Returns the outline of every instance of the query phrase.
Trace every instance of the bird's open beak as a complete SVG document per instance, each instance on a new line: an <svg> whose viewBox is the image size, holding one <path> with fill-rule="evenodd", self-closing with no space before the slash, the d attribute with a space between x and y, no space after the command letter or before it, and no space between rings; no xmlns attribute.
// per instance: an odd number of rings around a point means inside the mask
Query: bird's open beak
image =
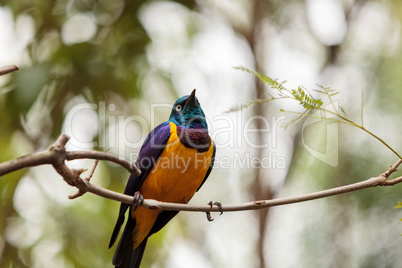
<svg viewBox="0 0 402 268"><path fill-rule="evenodd" d="M196 91L196 90L195 88L187 99L185 103L185 106L194 107L196 107L197 104L195 95Z"/></svg>

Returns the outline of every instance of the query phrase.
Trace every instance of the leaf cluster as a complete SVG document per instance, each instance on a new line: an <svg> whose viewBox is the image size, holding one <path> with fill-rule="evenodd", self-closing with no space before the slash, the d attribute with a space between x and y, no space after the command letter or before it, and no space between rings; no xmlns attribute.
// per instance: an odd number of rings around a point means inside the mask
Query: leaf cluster
<svg viewBox="0 0 402 268"><path fill-rule="evenodd" d="M237 69L248 72L254 75L277 92L278 98L268 93L269 99L263 100L254 100L240 107L245 108L257 103L265 102L278 99L292 99L298 101L300 105L308 111L320 108L323 104L323 101L321 99L315 98L312 95L306 88L300 86L296 89L289 89L284 86L286 80L279 83L278 79L273 79L265 75L259 73L250 69L243 67L237 67ZM338 94L340 92L335 92L331 89L322 87L323 91L319 90L314 90L316 91L331 96Z"/></svg>
<svg viewBox="0 0 402 268"><path fill-rule="evenodd" d="M253 100L243 105L231 108L228 112L238 111L256 104L281 99L288 99L296 101L305 109L304 112L289 111L282 109L279 111L300 115L297 119L290 122L285 126L291 125L307 116L338 122L358 128L364 131L379 141L395 154L400 160L402 158L392 147L379 137L364 127L363 119L364 99L364 93L362 93L361 114L361 122L357 123L349 118L344 108L336 104L332 98L340 92L327 87L318 85L319 89L315 89L314 92L322 95L328 99L329 105L325 105L321 98L315 98L307 89L299 85L297 89L287 89L284 85L287 81L279 82L278 80L262 74L248 68L242 67L236 67L236 69L242 70L254 75L276 92L277 96L267 93L268 99L259 99ZM315 111L321 111L324 116L313 113Z"/></svg>

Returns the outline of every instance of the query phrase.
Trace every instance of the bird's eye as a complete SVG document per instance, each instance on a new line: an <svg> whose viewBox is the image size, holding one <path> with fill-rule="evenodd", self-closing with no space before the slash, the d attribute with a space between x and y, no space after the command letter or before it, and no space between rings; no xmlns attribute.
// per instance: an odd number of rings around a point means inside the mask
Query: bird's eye
<svg viewBox="0 0 402 268"><path fill-rule="evenodd" d="M181 105L177 105L175 109L176 109L177 112L180 112L182 110L182 106Z"/></svg>

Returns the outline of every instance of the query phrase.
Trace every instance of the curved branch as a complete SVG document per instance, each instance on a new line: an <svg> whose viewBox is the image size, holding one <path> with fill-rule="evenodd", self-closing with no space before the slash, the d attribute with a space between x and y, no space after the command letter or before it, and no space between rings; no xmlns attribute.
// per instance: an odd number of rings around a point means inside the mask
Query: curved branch
<svg viewBox="0 0 402 268"><path fill-rule="evenodd" d="M65 160L70 160L86 158L106 160L116 163L126 168L129 172L135 176L139 176L140 170L133 163L114 155L105 152L85 151L76 151L66 152L65 145L69 139L68 135L62 134L55 143L47 151L18 158L0 164L0 176L26 167L30 167L47 164L51 164L69 185L76 187L79 191L75 195L69 196L70 200L89 192L105 198L129 204L133 204L133 196L123 194L108 190L90 183L89 178L92 176L93 170L88 178L82 179L80 176L84 169L69 169L65 164ZM179 211L219 212L224 211L229 212L261 209L269 207L302 202L323 198L368 188L379 186L392 186L402 182L402 176L394 179L388 179L390 175L397 171L397 169L402 163L402 159L400 159L386 171L378 176L357 183L303 195L292 197L267 200L254 201L240 204L224 205L221 208L216 205L212 206L208 205L199 205L168 203L150 199L145 199L141 206L151 209L157 209Z"/></svg>
<svg viewBox="0 0 402 268"><path fill-rule="evenodd" d="M52 164L66 160L71 161L71 160L87 158L92 159L96 159L105 160L116 163L127 169L130 173L137 177L140 173L140 171L135 165L135 164L125 159L115 155L108 153L104 152L92 151L65 151L65 145L69 139L68 135L62 134L57 140L54 145L51 146L48 151L38 153L24 156L2 163L0 163L0 176L4 175L11 172L24 168L48 164Z"/></svg>
<svg viewBox="0 0 402 268"><path fill-rule="evenodd" d="M140 173L139 169L135 166L135 164L119 156L108 153L97 151L69 151L65 152L66 156L66 160L87 159L107 160L108 161L113 162L122 166L128 170L129 172L135 176L138 176Z"/></svg>

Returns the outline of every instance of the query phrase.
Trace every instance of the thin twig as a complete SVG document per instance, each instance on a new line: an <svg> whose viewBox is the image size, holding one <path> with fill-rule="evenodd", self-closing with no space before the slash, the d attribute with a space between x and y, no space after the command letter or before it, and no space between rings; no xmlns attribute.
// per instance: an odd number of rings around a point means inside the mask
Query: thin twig
<svg viewBox="0 0 402 268"><path fill-rule="evenodd" d="M397 171L397 169L402 163L402 159L399 159L394 165L390 166L390 167L387 171L380 175L383 176L384 176L387 180L391 174Z"/></svg>
<svg viewBox="0 0 402 268"><path fill-rule="evenodd" d="M361 112L361 126L364 127L364 119L363 121L364 117L364 91L362 91L362 97Z"/></svg>
<svg viewBox="0 0 402 268"><path fill-rule="evenodd" d="M0 70L0 76L13 72L19 70L19 68L18 67L14 65L10 65L10 66L1 67Z"/></svg>
<svg viewBox="0 0 402 268"><path fill-rule="evenodd" d="M86 181L90 182L90 180L92 177L98 164L100 160L98 159L96 160L95 160L94 164L90 173L85 179Z"/></svg>

